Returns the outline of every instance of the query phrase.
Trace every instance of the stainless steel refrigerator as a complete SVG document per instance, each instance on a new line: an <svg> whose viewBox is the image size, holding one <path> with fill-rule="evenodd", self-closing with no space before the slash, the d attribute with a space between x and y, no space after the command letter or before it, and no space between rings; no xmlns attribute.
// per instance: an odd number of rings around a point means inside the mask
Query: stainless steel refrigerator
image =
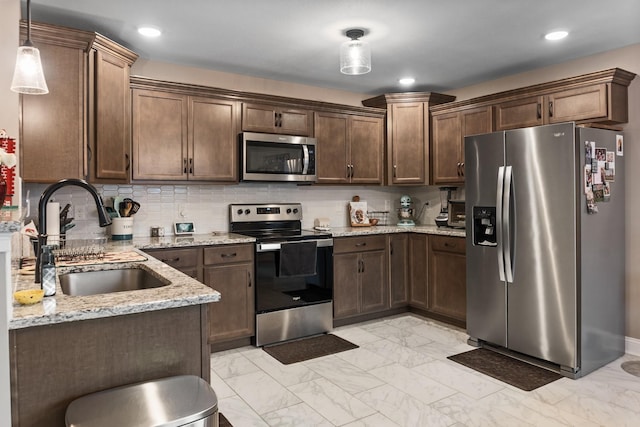
<svg viewBox="0 0 640 427"><path fill-rule="evenodd" d="M470 344L490 347L557 368L563 375L574 378L585 375L624 354L624 313L625 219L624 150L621 132L577 127L571 122L465 137L467 285L467 330Z"/></svg>

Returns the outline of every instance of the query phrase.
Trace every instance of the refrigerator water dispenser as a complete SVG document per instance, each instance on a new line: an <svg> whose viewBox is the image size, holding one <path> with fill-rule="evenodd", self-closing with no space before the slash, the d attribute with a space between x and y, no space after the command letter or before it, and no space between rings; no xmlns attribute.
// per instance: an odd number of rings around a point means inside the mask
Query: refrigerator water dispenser
<svg viewBox="0 0 640 427"><path fill-rule="evenodd" d="M483 207L473 206L473 244L483 246L497 246L496 233L496 207Z"/></svg>

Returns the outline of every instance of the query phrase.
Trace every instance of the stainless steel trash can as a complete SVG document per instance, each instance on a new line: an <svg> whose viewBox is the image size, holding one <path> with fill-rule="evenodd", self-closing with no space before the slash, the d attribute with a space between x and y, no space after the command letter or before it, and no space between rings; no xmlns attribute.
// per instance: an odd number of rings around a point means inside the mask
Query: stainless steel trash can
<svg viewBox="0 0 640 427"><path fill-rule="evenodd" d="M186 375L163 378L115 388L83 396L71 402L66 411L65 419L67 427L117 427L175 427L179 426L200 427L218 427L218 402L214 391L206 381L196 376Z"/></svg>

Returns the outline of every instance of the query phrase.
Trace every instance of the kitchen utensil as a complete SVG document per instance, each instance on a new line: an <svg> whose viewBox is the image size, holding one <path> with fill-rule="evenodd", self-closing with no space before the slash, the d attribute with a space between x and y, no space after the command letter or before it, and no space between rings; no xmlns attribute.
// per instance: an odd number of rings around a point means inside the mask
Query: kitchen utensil
<svg viewBox="0 0 640 427"><path fill-rule="evenodd" d="M141 204L135 201L132 201L132 207L130 212L130 216L136 214L140 208Z"/></svg>
<svg viewBox="0 0 640 427"><path fill-rule="evenodd" d="M111 207L105 207L106 212L108 213L111 218L116 218L120 217L119 213L113 208Z"/></svg>
<svg viewBox="0 0 640 427"><path fill-rule="evenodd" d="M125 199L120 205L120 216L123 217L129 217L133 205L131 199Z"/></svg>

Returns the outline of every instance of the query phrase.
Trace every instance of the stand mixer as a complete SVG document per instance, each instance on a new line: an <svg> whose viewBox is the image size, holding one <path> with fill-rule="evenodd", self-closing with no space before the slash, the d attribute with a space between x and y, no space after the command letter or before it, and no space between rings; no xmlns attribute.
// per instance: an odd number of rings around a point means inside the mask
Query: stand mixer
<svg viewBox="0 0 640 427"><path fill-rule="evenodd" d="M412 206L412 202L411 197L407 195L403 195L400 199L400 207L398 210L398 215L399 221L397 225L400 226L415 226L415 223L413 219L413 214L414 210Z"/></svg>
<svg viewBox="0 0 640 427"><path fill-rule="evenodd" d="M435 219L435 222L438 227L447 226L449 213L448 212L448 200L451 200L452 192L457 191L457 187L440 187L440 203L441 207L440 212ZM444 197L446 193L446 198Z"/></svg>

